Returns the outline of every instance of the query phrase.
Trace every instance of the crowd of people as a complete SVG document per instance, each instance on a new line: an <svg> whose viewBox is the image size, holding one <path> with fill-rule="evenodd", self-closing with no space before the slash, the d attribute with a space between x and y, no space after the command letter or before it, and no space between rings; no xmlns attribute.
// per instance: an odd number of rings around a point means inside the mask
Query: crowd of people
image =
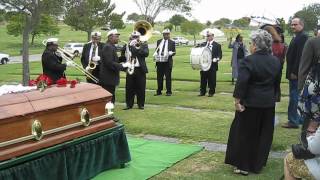
<svg viewBox="0 0 320 180"><path fill-rule="evenodd" d="M284 41L283 31L279 26L266 24L250 35L249 48L245 45L242 35L238 34L234 42L230 39L229 48L232 48L232 57L231 61L232 71L232 83L236 82L234 91L235 115L230 129L225 160L225 163L234 166L234 173L244 175L251 173L259 173L266 165L271 147L275 123L275 112L276 102L280 102L281 92L280 85L283 67L286 59L286 77L289 82L288 122L282 125L283 128L296 129L302 125L301 139L304 142L293 148L293 152L286 156L284 165L285 179L305 178L310 179L320 179L320 132L318 128L320 120L320 64L320 30L315 31L315 37L310 39L304 31L304 21L299 18L292 18L291 27L294 35L288 47ZM101 32L93 32L91 41L84 46L81 58L82 67L100 80L98 84L112 94L112 102L115 103L115 92L120 80L120 71L127 71L126 80L126 106L124 110L133 109L135 95L137 98L138 109L144 109L146 84L146 74L148 70L145 59L149 56L148 42L140 41L141 33L137 31L132 32L128 42L121 51L121 55L118 57L116 44L118 44L120 35L116 29L107 32L107 43L101 43ZM171 78L173 63L173 57L176 53L175 43L170 38L170 30L166 29L162 32L163 38L157 41L155 52L153 56L156 62L157 82L157 88L155 96L162 96L163 82L165 77L166 96L172 96L172 82ZM215 93L218 64L222 57L221 45L214 40L214 33L208 31L206 35L206 41L198 46L210 48L212 64L208 71L200 71L200 96L205 96L208 86L208 96L212 97ZM60 56L55 53L58 46L57 39L50 39L42 56L43 73L55 80L65 76L64 72L67 67L73 67L72 63L63 64ZM96 64L95 69L85 69L92 63ZM97 83L89 79L88 83ZM309 155L304 156L300 153Z"/></svg>

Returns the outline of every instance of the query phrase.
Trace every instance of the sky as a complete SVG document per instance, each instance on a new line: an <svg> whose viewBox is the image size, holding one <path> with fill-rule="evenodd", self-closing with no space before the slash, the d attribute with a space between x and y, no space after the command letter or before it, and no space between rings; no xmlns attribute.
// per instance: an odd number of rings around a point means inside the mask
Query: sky
<svg viewBox="0 0 320 180"><path fill-rule="evenodd" d="M200 4L194 4L191 17L186 17L190 20L196 19L204 23L208 21L213 22L223 17L228 18L233 20L238 19L245 16L264 16L269 18L273 18L282 17L287 21L294 13L300 10L304 7L312 3L319 3L319 0L255 0L201 0ZM115 3L116 7L115 11L118 13L126 11L126 16L134 12L140 14L138 9L133 0L112 0L113 3ZM177 13L175 12L164 11L160 13L156 19L156 21L166 21L173 15Z"/></svg>

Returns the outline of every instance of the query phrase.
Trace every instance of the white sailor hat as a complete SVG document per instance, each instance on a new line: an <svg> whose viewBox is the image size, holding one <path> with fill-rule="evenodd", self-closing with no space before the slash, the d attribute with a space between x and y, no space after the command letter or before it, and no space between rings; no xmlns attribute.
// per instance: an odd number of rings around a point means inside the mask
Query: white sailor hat
<svg viewBox="0 0 320 180"><path fill-rule="evenodd" d="M207 36L210 36L215 34L211 31L209 29L206 33Z"/></svg>
<svg viewBox="0 0 320 180"><path fill-rule="evenodd" d="M162 32L162 34L170 34L170 29L164 29Z"/></svg>
<svg viewBox="0 0 320 180"><path fill-rule="evenodd" d="M47 38L46 44L49 45L58 45L58 38L49 38L48 40Z"/></svg>
<svg viewBox="0 0 320 180"><path fill-rule="evenodd" d="M120 35L120 33L118 33L117 29L113 29L109 31L108 30L107 37L109 37L111 35Z"/></svg>
<svg viewBox="0 0 320 180"><path fill-rule="evenodd" d="M92 32L91 35L91 36L100 37L101 37L101 32L97 31L96 32Z"/></svg>
<svg viewBox="0 0 320 180"><path fill-rule="evenodd" d="M141 33L137 31L133 31L131 34L132 38L134 36L141 36Z"/></svg>

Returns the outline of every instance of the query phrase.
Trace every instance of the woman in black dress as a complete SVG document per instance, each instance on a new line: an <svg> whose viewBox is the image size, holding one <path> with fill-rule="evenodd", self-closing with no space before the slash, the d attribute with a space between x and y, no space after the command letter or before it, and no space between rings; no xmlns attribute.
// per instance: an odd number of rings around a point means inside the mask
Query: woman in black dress
<svg viewBox="0 0 320 180"><path fill-rule="evenodd" d="M239 174L246 175L250 172L259 173L266 164L271 146L273 137L274 125L274 118L276 97L275 93L279 87L280 79L280 69L281 67L280 62L276 57L271 55L272 41L272 37L267 31L259 29L251 34L250 52L253 54L246 57L240 64L238 77L233 96L235 99L235 116L230 129L225 162L227 164L233 165L235 167L234 172Z"/></svg>

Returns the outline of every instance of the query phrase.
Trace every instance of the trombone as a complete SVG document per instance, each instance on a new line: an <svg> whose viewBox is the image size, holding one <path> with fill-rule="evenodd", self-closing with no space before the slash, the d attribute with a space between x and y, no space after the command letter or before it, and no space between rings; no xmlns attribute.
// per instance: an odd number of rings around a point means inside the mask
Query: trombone
<svg viewBox="0 0 320 180"><path fill-rule="evenodd" d="M59 47L58 47L57 51L65 61L70 62L73 64L76 69L85 75L96 83L100 82L99 81L98 79L85 69L81 66L74 62L73 59L75 56L71 54L63 49ZM42 42L45 47L47 43L46 40L43 40Z"/></svg>

